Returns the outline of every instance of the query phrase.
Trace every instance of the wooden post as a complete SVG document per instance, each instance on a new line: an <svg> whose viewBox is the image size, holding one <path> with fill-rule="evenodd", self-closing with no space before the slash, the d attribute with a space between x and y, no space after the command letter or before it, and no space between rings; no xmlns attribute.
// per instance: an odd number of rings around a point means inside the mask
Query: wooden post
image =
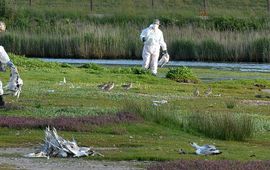
<svg viewBox="0 0 270 170"><path fill-rule="evenodd" d="M268 14L270 14L270 0L267 0L267 6Z"/></svg>
<svg viewBox="0 0 270 170"><path fill-rule="evenodd" d="M32 6L32 0L29 0L29 5Z"/></svg>
<svg viewBox="0 0 270 170"><path fill-rule="evenodd" d="M208 3L207 5L207 0L203 0L204 12L205 13L207 13L207 9Z"/></svg>
<svg viewBox="0 0 270 170"><path fill-rule="evenodd" d="M152 0L152 4L151 2L152 8L154 8L154 0Z"/></svg>
<svg viewBox="0 0 270 170"><path fill-rule="evenodd" d="M93 0L90 0L90 10L92 13L93 9Z"/></svg>

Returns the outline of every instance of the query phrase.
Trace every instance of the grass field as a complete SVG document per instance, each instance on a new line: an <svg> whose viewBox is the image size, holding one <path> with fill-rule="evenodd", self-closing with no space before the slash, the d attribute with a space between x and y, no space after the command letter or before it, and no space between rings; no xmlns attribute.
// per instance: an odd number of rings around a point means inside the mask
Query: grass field
<svg viewBox="0 0 270 170"><path fill-rule="evenodd" d="M38 8L50 10L71 11L75 11L81 14L96 13L100 14L107 13L112 14L119 13L119 8L121 11L121 13L134 14L166 14L178 14L187 16L198 15L203 8L203 1L199 0L188 1L184 0L154 0L153 5L151 0L147 1L141 0L128 0L124 1L120 0L103 0L93 1L92 12L90 6L90 0L49 0L45 1L41 0L32 0L31 7L29 1L30 0L20 0L22 1L10 2L7 4L13 4L17 8ZM208 0L208 5L209 15L218 15L245 16L250 16L267 15L267 2L263 0L259 0L255 1L251 0L237 0L239 1L229 0L220 1L214 0Z"/></svg>
<svg viewBox="0 0 270 170"><path fill-rule="evenodd" d="M69 139L73 137L82 145L105 148L116 148L118 149L101 151L106 157L91 157L87 159L123 160L153 160L158 161L183 159L190 160L196 159L209 160L269 160L270 117L269 112L270 105L257 105L260 103L269 101L269 94L262 91L253 84L262 84L270 87L269 73L246 73L206 69L191 69L202 81L197 84L180 83L164 78L168 68L159 69L158 77L146 74L135 74L128 71L129 67L117 67L99 66L84 68L51 63L45 63L12 55L13 60L18 67L24 82L23 93L18 101L11 96L6 96L7 107L0 110L0 116L31 118L30 117L45 119L61 117L102 116L114 115L122 111L129 112L141 117L143 120L118 123L107 123L98 125L89 123L88 129L75 131L67 129L58 133ZM196 114L215 117L219 117L223 115L231 115L228 124L224 128L230 128L235 122L244 123L246 119L240 115L246 115L252 122L252 135L247 137L242 140L232 139L221 140L217 137L209 138L205 132L199 131L188 124L190 116L195 116ZM0 147L30 147L35 146L42 142L44 125L28 128L22 122L19 127L9 128L1 124L0 133ZM195 152L188 143L190 141L204 144L208 143L216 145L223 153L217 156L197 156L193 154L180 155L177 151L181 148L191 152ZM112 91L106 92L99 89L96 85L112 80L117 85ZM167 104L156 108L152 104L152 100L168 100ZM204 81L205 77L210 78L231 77L235 80L218 81L214 79L210 81ZM133 82L133 88L127 91L122 89L121 85L128 82ZM206 98L203 92L210 86L214 93ZM202 94L198 97L193 96L194 87L199 88ZM236 135L249 132L243 131L237 132L241 127L235 126ZM58 85L64 76L68 82L64 85ZM6 82L8 78L8 73L4 73L2 80ZM214 128L222 130L221 126L213 124ZM261 99L256 97L261 94Z"/></svg>

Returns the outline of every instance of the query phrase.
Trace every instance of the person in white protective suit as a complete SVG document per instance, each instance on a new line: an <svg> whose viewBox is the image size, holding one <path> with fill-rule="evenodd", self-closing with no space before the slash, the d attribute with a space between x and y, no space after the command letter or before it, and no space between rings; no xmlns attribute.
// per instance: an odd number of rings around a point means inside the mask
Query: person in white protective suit
<svg viewBox="0 0 270 170"><path fill-rule="evenodd" d="M150 69L153 75L157 75L158 60L160 52L160 46L162 49L162 56L166 55L166 59L168 59L164 61L164 58L161 62L160 60L160 66L162 63L162 67L164 65L167 60L167 63L169 59L168 58L169 56L167 52L167 46L164 40L163 34L161 30L159 29L160 23L160 22L157 18L149 27L145 29L141 32L140 37L141 40L144 44L142 55L143 61L143 68L148 69Z"/></svg>
<svg viewBox="0 0 270 170"><path fill-rule="evenodd" d="M10 78L8 83L6 87L5 87L9 93L5 93L8 94L12 94L15 96L19 97L23 83L22 79L20 77L16 67L10 59L3 46L0 45L0 63L2 70L0 71L5 71L4 67L1 66L6 65L10 68L11 72ZM4 104L3 97L4 93L3 86L1 80L0 81L0 106L3 106ZM2 22L0 22L0 33L5 31L6 27L4 23Z"/></svg>

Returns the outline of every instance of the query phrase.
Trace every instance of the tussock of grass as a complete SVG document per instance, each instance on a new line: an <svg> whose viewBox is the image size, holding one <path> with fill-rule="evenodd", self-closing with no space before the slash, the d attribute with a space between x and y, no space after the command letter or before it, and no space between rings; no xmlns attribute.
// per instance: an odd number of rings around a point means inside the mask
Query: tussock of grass
<svg viewBox="0 0 270 170"><path fill-rule="evenodd" d="M168 78L174 80L178 82L191 83L198 83L199 81L199 80L195 74L194 74L190 68L184 66L184 67L173 68L169 70L167 74L166 73L166 78Z"/></svg>
<svg viewBox="0 0 270 170"><path fill-rule="evenodd" d="M253 134L255 129L254 121L253 121L252 117L248 116L244 114L222 113L222 114L209 113L205 114L199 113L194 113L187 117L187 124L184 128L188 130L192 129L209 137L218 139L227 140L233 140L242 141L248 138L252 137Z"/></svg>
<svg viewBox="0 0 270 170"><path fill-rule="evenodd" d="M185 114L176 113L178 112L170 106L166 104L159 106L153 106L151 102L147 101L142 101L126 100L123 106L123 111L133 112L142 116L145 120L154 122L165 126L182 129L190 133L198 132L208 137L217 139L242 141L248 138L252 137L255 131L255 125L252 117L242 114L223 113L217 114L211 113L203 114L199 113Z"/></svg>
<svg viewBox="0 0 270 170"><path fill-rule="evenodd" d="M123 103L123 107L122 110L125 111L131 112L137 114L138 114L145 119L145 120L150 121L163 125L171 127L180 127L179 121L179 117L173 108L173 107L167 104L165 104L158 106L154 106L152 102L150 101L139 101L131 100L127 100Z"/></svg>

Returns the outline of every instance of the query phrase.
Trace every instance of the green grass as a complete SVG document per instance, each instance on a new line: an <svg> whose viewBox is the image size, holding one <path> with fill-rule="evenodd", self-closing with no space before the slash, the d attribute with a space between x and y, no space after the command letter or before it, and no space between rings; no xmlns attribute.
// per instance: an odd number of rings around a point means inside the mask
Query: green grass
<svg viewBox="0 0 270 170"><path fill-rule="evenodd" d="M95 115L111 114L120 111L124 108L139 114L144 118L144 122L138 123L124 123L93 127L90 132L70 132L59 131L59 134L70 140L73 135L80 145L99 147L117 147L117 150L111 150L101 151L106 157L92 157L88 159L127 160L165 160L188 159L206 159L192 154L180 155L176 152L181 148L190 152L194 151L187 142L192 141L201 144L212 143L224 152L220 155L206 158L216 160L265 160L269 159L269 136L270 124L269 105L263 106L250 105L242 103L243 100L259 100L254 95L259 94L267 95L261 91L253 84L260 83L270 88L269 73L250 73L205 69L191 69L202 81L197 84L179 83L159 76L164 75L168 72L168 68L159 69L158 78L148 74L135 74L131 72L120 73L114 71L124 68L116 67L97 66L88 68L68 67L61 67L61 64L45 63L32 59L11 55L14 62L18 67L25 84L21 96L18 101L11 96L5 96L6 101L13 107L0 110L0 115L19 116L44 117ZM179 125L180 117L186 115L191 115L198 112L202 116L211 114L217 117L224 114L241 115L246 115L252 118L256 133L242 141L219 140L214 138L207 137L203 133L199 133L195 130L189 132ZM0 128L0 147L17 147L21 146L30 147L35 146L42 141L44 134L43 130L37 129L14 129ZM111 92L105 92L98 89L97 85L109 81L115 82L116 86ZM213 95L206 97L202 95L198 97L193 97L193 92L196 86L203 93L210 85L213 90ZM152 106L152 100L168 100L167 104L157 108ZM121 83L132 82L134 87L127 91L121 88ZM216 79L209 81L210 78L232 77L236 80L220 81ZM8 81L9 73L2 73L1 79L4 83ZM64 76L68 83L63 86L58 85ZM235 101L233 109L227 107L228 101ZM268 101L270 98L261 98L260 100ZM89 71L94 68L98 68L95 72ZM214 94L221 94L221 97L215 97ZM54 90L53 94L47 90ZM256 158L250 157L254 153ZM136 105L137 102L142 104Z"/></svg>
<svg viewBox="0 0 270 170"><path fill-rule="evenodd" d="M165 0L167 1L157 0L154 1L154 8L152 8L152 3L149 1L138 0L135 2L132 0L123 1L119 0L105 0L93 1L93 10L94 11L90 12L90 0L82 0L78 1L74 0L56 0L54 1L50 0L45 2L41 0L32 1L32 5L30 8L28 0L21 0L13 5L18 8L31 9L40 8L44 10L49 10L53 11L58 10L66 12L74 11L74 13L84 14L95 13L104 13L117 14L119 9L121 9L121 12L127 14L165 14L170 14L175 13L185 15L194 15L199 14L203 7L203 2L199 0L190 1L176 0L178 1ZM267 11L267 3L263 0L254 1L250 0L240 0L236 1L230 0L219 1L215 0L208 0L209 15L226 15L239 16L247 15L252 16L261 15L265 15ZM81 9L79 10L73 10L75 9Z"/></svg>

